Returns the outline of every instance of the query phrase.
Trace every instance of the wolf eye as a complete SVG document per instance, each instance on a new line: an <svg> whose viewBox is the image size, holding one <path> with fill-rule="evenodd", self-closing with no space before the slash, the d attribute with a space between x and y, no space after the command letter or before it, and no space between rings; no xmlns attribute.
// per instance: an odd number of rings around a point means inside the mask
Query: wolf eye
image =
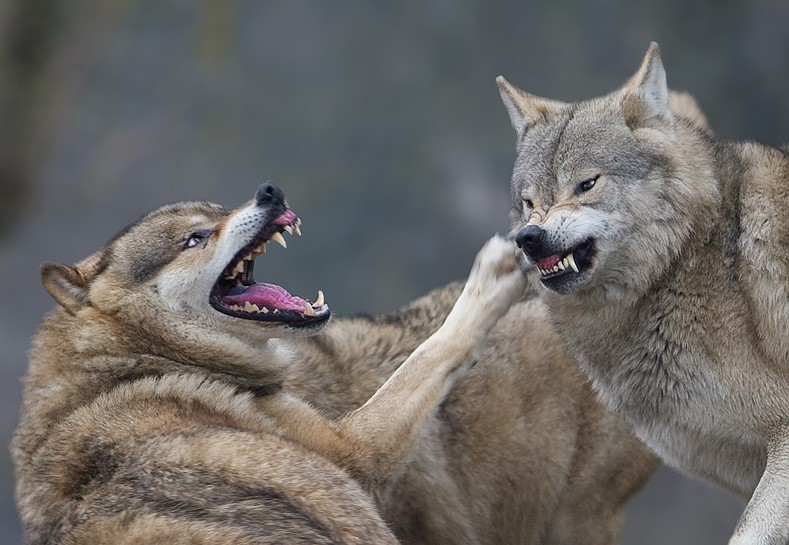
<svg viewBox="0 0 789 545"><path fill-rule="evenodd" d="M585 180L579 183L577 187L577 193L586 192L590 190L595 186L596 182L599 177L599 175L590 178Z"/></svg>
<svg viewBox="0 0 789 545"><path fill-rule="evenodd" d="M207 230L202 230L193 233L186 238L184 244L184 248L192 248L196 246L209 237L211 232Z"/></svg>
<svg viewBox="0 0 789 545"><path fill-rule="evenodd" d="M530 199L524 199L523 202L525 206L529 209L533 209L534 205L532 200Z"/></svg>

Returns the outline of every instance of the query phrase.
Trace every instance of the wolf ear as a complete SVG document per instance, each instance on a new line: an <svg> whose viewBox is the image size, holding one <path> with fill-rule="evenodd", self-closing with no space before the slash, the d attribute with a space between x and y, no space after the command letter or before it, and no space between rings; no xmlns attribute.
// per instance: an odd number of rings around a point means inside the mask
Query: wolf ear
<svg viewBox="0 0 789 545"><path fill-rule="evenodd" d="M654 119L670 122L673 118L669 104L669 91L667 85L666 74L661 60L658 42L652 42L639 69L624 86L623 108L628 125L633 126L641 125L645 122Z"/></svg>
<svg viewBox="0 0 789 545"><path fill-rule="evenodd" d="M502 100L508 112L513 128L519 136L527 128L543 118L549 110L562 106L563 102L545 99L529 93L511 84L502 76L498 76L496 80Z"/></svg>
<svg viewBox="0 0 789 545"><path fill-rule="evenodd" d="M76 313L87 301L87 281L77 269L62 264L50 263L44 263L40 269L42 285L55 301L72 314Z"/></svg>
<svg viewBox="0 0 789 545"><path fill-rule="evenodd" d="M693 96L685 92L669 91L669 105L672 111L676 116L684 118L691 122L696 126L712 135L713 131L706 116Z"/></svg>
<svg viewBox="0 0 789 545"><path fill-rule="evenodd" d="M97 252L72 267L63 264L49 263L42 264L40 271L42 285L55 301L73 315L81 308L88 304L89 282L98 274L102 257L101 252Z"/></svg>

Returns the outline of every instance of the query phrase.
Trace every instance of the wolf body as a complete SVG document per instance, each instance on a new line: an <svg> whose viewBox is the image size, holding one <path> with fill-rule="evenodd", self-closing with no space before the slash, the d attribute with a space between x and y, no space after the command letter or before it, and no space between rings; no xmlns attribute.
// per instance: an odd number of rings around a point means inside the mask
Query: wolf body
<svg viewBox="0 0 789 545"><path fill-rule="evenodd" d="M749 501L730 544L789 544L789 210L789 157L786 152L752 142L729 142L718 139L672 102L657 44L652 44L638 72L620 89L601 98L570 104L537 97L498 79L500 90L519 140L512 180L512 219L515 238L535 267L531 277L539 284L552 321L607 406L624 415L642 439L670 465L724 487Z"/></svg>
<svg viewBox="0 0 789 545"><path fill-rule="evenodd" d="M572 543L585 536L595 543L615 543L624 502L654 470L656 461L618 418L602 410L545 321L539 302L519 303L487 345L480 344L506 309L525 292L509 243L494 238L479 254L468 282L440 290L387 317L331 320L321 293L314 303L291 295L279 287L253 281L253 262L271 240L283 242L282 232L299 232L300 224L277 187L263 185L252 202L232 211L207 203L180 203L152 212L120 233L105 247L73 267L51 264L42 266L42 282L60 306L45 319L33 342L20 422L13 442L19 511L29 544L170 543L403 543ZM455 377L475 360L479 363L446 394ZM527 370L549 367L538 381ZM533 339L524 339L522 326L530 322ZM508 336L515 323L520 334Z"/></svg>

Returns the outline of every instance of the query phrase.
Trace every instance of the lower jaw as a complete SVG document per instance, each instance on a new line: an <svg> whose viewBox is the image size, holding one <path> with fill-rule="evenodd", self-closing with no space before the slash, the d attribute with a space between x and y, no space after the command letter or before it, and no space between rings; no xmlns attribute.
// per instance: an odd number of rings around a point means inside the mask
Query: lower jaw
<svg viewBox="0 0 789 545"><path fill-rule="evenodd" d="M583 270L577 274L573 271L558 273L553 275L541 276L540 280L544 287L559 294L568 294L576 291L586 284L588 277L587 271Z"/></svg>

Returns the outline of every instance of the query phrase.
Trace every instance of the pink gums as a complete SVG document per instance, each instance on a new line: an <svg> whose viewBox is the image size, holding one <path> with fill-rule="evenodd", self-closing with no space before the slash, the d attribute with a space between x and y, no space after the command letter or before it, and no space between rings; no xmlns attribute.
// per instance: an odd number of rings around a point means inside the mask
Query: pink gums
<svg viewBox="0 0 789 545"><path fill-rule="evenodd" d="M556 254L537 260L537 266L541 269L546 270L551 270L554 266L558 264L561 259L560 254Z"/></svg>

